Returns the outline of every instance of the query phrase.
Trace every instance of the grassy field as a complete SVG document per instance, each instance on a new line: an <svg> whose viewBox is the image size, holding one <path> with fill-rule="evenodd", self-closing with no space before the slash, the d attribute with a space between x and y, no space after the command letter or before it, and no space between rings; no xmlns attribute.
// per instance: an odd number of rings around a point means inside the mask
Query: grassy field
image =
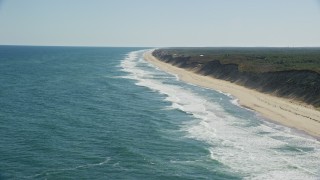
<svg viewBox="0 0 320 180"><path fill-rule="evenodd" d="M174 57L190 57L190 61L199 62L203 63L214 60L219 60L223 64L239 64L239 70L243 72L273 72L277 71L298 70L307 70L314 71L320 74L320 48L166 48L165 51L170 54Z"/></svg>

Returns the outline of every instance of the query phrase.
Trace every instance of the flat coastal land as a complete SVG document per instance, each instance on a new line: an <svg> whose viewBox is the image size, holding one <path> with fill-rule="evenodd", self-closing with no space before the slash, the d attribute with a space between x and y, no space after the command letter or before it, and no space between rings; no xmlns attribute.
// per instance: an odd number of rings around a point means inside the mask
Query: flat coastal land
<svg viewBox="0 0 320 180"><path fill-rule="evenodd" d="M215 79L215 78L198 74L190 70L185 69L174 66L168 63L163 62L158 59L152 55L152 51L149 51L144 54L144 59L152 64L165 71L170 73L175 74L183 81L196 85L208 88L230 94L239 100L239 105L246 107L255 111L259 113L263 116L271 120L284 125L306 133L315 137L319 140L320 138L320 112L311 106L306 105L300 102L292 100L274 96L256 91L224 80Z"/></svg>

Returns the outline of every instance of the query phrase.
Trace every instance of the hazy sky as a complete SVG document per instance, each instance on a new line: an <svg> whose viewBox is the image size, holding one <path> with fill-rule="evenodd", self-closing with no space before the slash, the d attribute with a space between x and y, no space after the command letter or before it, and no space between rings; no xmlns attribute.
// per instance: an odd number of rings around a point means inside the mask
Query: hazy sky
<svg viewBox="0 0 320 180"><path fill-rule="evenodd" d="M4 0L0 1L0 44L49 45L73 45L96 46L151 46L155 47L170 46L291 46L320 46L320 0Z"/></svg>

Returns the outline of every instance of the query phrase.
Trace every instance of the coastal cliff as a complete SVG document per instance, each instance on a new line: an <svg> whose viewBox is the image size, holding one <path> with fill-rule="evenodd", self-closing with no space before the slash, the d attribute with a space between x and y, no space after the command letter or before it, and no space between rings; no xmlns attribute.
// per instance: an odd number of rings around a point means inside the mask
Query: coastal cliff
<svg viewBox="0 0 320 180"><path fill-rule="evenodd" d="M315 71L307 69L296 70L295 68L273 71L256 71L251 68L245 69L241 63L229 61L227 63L221 61L218 57L217 59L203 58L204 55L191 56L187 54L179 53L165 49L158 49L153 51L152 55L164 62L183 68L190 70L205 76L211 76L215 78L225 80L262 92L299 101L312 105L317 108L320 108L320 74ZM259 68L264 69L260 65Z"/></svg>

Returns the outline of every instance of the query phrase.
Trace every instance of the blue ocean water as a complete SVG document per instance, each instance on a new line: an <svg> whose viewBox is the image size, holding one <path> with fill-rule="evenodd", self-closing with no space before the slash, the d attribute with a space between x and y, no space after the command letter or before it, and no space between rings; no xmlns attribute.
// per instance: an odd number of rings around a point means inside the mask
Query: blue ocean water
<svg viewBox="0 0 320 180"><path fill-rule="evenodd" d="M166 73L143 60L144 48L105 48L83 47L44 47L0 46L0 179L318 179L320 174L320 143L311 137L301 134L289 128L272 123L252 111L240 107L232 96L182 82L174 75Z"/></svg>

